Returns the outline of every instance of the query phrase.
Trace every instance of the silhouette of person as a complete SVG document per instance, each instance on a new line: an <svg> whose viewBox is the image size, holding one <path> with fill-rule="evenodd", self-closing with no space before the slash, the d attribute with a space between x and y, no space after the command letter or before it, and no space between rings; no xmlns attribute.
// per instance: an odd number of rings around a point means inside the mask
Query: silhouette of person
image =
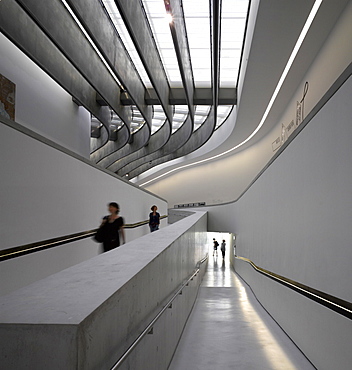
<svg viewBox="0 0 352 370"><path fill-rule="evenodd" d="M223 260L225 258L226 244L224 239L221 244L221 248L222 256Z"/></svg>
<svg viewBox="0 0 352 370"><path fill-rule="evenodd" d="M160 219L160 215L157 211L157 209L158 209L156 205L154 205L151 207L151 211L152 211L149 215L149 223L150 231L153 232L158 230L159 229Z"/></svg>
<svg viewBox="0 0 352 370"><path fill-rule="evenodd" d="M219 243L215 240L217 239L213 238L213 256L216 255L217 257L218 253L218 249Z"/></svg>

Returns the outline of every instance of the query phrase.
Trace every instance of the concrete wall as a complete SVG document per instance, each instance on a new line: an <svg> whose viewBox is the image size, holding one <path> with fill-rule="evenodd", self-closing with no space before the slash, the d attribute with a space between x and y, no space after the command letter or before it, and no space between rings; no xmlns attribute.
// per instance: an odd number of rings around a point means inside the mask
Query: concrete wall
<svg viewBox="0 0 352 370"><path fill-rule="evenodd" d="M351 369L352 355L350 348L350 341L352 329L352 320L329 309L312 300L307 298L261 274L257 272L247 263L236 258L235 263L236 271L250 286L257 298L264 307L302 351L305 355L313 364L318 370L329 370L334 369L347 370Z"/></svg>
<svg viewBox="0 0 352 370"><path fill-rule="evenodd" d="M306 66L303 60L299 67L307 72L296 90L292 92L292 99L285 107L281 116L272 130L264 135L261 130L247 145L232 154L207 163L191 167L178 171L150 184L146 185L147 189L167 199L170 205L188 203L205 202L209 204L216 204L233 201L238 198L273 156L272 143L280 136L282 123L286 126L295 118L296 102L301 99L305 82L309 81L309 90L305 102L305 116L309 113L339 76L352 61L352 48L345 46L351 44L352 24L352 2L346 8L312 64ZM181 165L187 164L190 157L187 156ZM207 145L211 145L212 138ZM214 140L218 140L215 135Z"/></svg>
<svg viewBox="0 0 352 370"><path fill-rule="evenodd" d="M0 33L0 73L16 84L15 121L30 129L89 159L90 151L90 113L82 107L78 107L72 100L71 96L33 62L19 49L8 40L4 35Z"/></svg>
<svg viewBox="0 0 352 370"><path fill-rule="evenodd" d="M0 191L0 231L1 249L4 249L93 229L99 226L103 216L107 214L107 204L112 201L118 202L125 222L131 224L148 219L151 205L157 204L161 215L167 215L167 203L159 197L138 188L110 173L92 165L88 160L69 152L50 141L9 120L0 118L4 122L0 126L0 135L2 142L0 149L0 170L1 174ZM0 294L3 294L99 254L99 245L89 238L49 250L38 252L31 256L24 256L11 260L1 262L0 277ZM148 226L126 231L128 241L150 232ZM162 226L167 225L167 219L162 221Z"/></svg>
<svg viewBox="0 0 352 370"><path fill-rule="evenodd" d="M115 250L103 254L19 290L1 298L0 329L0 358L1 366L7 369L24 369L28 368L45 369L109 369L113 365L176 291L195 269L197 262L205 256L208 250L206 229L207 215L203 212L198 212L174 224L130 242ZM122 368L145 369L166 369L175 349L187 318L194 303L200 282L206 266L204 263L201 273L186 287L154 327L153 334L147 335L132 353Z"/></svg>
<svg viewBox="0 0 352 370"><path fill-rule="evenodd" d="M350 77L306 126L286 147L238 201L226 205L202 208L209 211L208 226L209 231L229 231L237 234L236 247L237 255L251 259L258 266L346 301L352 302L351 272L352 250L350 246L352 238L351 222L352 218L352 148L351 144L352 134L351 116L352 77ZM350 320L304 298L298 298L298 294L281 287L260 275L248 271L249 267L243 266L236 261L236 271L241 274L251 287L258 298L317 368L327 370L333 368L348 369L352 360L350 353L345 346L350 341L343 327L349 328L349 337L351 332Z"/></svg>

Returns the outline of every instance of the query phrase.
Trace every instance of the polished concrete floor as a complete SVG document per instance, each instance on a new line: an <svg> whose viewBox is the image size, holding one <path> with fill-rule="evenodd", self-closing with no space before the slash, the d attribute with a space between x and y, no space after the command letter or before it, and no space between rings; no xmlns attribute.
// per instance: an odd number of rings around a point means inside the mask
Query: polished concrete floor
<svg viewBox="0 0 352 370"><path fill-rule="evenodd" d="M224 261L220 255L216 257L210 256L208 268L199 291L199 295L189 319L171 364L168 370L223 370L228 369L251 370L288 370L295 369L306 370L315 369L258 302L249 288L233 271L230 266L230 261L225 257Z"/></svg>

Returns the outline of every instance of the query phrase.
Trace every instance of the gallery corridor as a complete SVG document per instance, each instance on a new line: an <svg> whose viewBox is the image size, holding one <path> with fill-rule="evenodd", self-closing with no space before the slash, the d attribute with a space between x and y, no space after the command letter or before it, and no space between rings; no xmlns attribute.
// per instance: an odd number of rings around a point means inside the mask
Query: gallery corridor
<svg viewBox="0 0 352 370"><path fill-rule="evenodd" d="M233 369L244 370L288 370L295 369L304 370L315 369L312 365L263 308L258 302L250 289L234 272L227 255L223 261L220 252L218 257L210 255L208 268L200 288L197 300L188 321L171 364L168 370L182 370L186 369L203 370Z"/></svg>

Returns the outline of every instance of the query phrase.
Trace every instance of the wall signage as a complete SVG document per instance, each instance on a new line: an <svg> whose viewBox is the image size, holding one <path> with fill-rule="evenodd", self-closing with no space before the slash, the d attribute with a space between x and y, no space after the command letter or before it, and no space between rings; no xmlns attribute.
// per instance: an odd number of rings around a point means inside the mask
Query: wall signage
<svg viewBox="0 0 352 370"><path fill-rule="evenodd" d="M192 203L184 204L175 205L174 208L180 208L195 207L204 206L207 204L204 202L200 202L196 203Z"/></svg>

